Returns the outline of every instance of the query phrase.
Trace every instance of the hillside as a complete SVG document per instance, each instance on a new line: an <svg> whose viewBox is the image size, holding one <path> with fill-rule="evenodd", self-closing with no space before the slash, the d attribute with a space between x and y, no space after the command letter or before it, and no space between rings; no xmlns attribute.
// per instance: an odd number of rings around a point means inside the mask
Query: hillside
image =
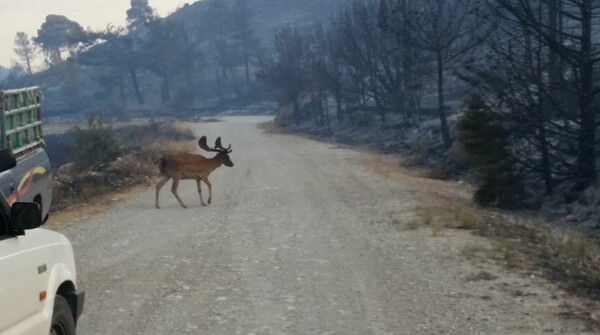
<svg viewBox="0 0 600 335"><path fill-rule="evenodd" d="M244 2L248 8L252 31L263 43L272 41L273 37L278 29L284 26L289 25L301 28L304 27L310 27L314 22L321 21L326 21L331 14L344 2L340 0L248 0ZM206 25L201 22L193 19L200 18L210 11L211 1L198 1L190 5L185 6L166 18L166 20L186 20L191 19L190 26L191 30L201 31L202 29L206 29ZM231 7L235 5L236 0L223 0L219 2L224 6ZM215 35L216 32L211 32Z"/></svg>
<svg viewBox="0 0 600 335"><path fill-rule="evenodd" d="M91 47L71 51L74 55L61 63L54 64L46 71L0 84L0 89L30 85L40 85L44 91L47 115L54 116L69 115L80 116L94 110L112 117L127 118L140 113L155 113L166 115L177 113L203 112L214 113L252 104L269 99L263 85L256 80L256 69L263 59L269 59L273 53L273 37L279 28L289 25L302 29L310 27L319 20L326 20L340 0L289 1L285 0L251 0L245 1L223 0L205 0L184 6L169 16L151 23L144 28L128 33L109 36L108 32L102 33L101 43Z"/></svg>

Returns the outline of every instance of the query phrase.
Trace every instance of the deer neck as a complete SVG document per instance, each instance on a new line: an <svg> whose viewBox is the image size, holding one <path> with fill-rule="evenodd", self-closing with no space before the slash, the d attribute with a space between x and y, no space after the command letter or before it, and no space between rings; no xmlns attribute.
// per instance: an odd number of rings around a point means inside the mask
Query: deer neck
<svg viewBox="0 0 600 335"><path fill-rule="evenodd" d="M218 155L209 159L208 158L209 165L208 163L210 172L214 171L215 170L220 167L223 163L223 162L222 158L218 156Z"/></svg>

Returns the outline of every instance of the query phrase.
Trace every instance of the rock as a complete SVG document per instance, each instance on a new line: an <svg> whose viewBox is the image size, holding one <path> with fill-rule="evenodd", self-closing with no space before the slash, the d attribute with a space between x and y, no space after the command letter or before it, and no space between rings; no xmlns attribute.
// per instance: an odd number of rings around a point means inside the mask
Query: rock
<svg viewBox="0 0 600 335"><path fill-rule="evenodd" d="M571 215L567 215L565 218L566 223L572 224L577 222L577 218L574 215L570 214Z"/></svg>
<svg viewBox="0 0 600 335"><path fill-rule="evenodd" d="M57 173L56 172L57 177L68 177L72 178L74 176L75 172L75 164L73 163L66 163L58 168Z"/></svg>

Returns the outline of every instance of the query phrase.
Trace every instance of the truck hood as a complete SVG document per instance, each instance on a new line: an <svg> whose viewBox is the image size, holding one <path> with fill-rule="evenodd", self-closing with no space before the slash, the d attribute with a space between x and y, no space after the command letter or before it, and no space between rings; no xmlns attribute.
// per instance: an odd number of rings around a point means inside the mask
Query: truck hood
<svg viewBox="0 0 600 335"><path fill-rule="evenodd" d="M43 246L61 244L71 245L68 239L63 235L57 232L42 228L35 228L37 229L27 230L24 237L28 240L28 244L31 246Z"/></svg>

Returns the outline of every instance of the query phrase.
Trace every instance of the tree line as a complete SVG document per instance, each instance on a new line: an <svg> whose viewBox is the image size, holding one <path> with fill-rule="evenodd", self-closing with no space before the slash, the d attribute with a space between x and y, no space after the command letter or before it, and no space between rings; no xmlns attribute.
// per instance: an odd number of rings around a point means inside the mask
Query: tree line
<svg viewBox="0 0 600 335"><path fill-rule="evenodd" d="M399 133L412 131L425 121L438 120L440 153L459 143L466 149L489 194L480 197L489 203L516 203L523 193L549 194L567 189L576 193L597 182L599 66L600 4L592 0L361 0L340 4L328 18L319 23L283 26L272 38L272 46L256 35L256 1L234 0L204 0L201 11L189 16L182 10L164 19L158 18L145 0L131 0L126 27L108 27L101 31L90 31L64 17L49 15L34 38L20 32L14 40L25 76L23 80L50 82L61 88L68 108L74 110L103 106L114 112L140 106L166 106L174 110L196 109L203 106L222 106L226 101L252 102L265 94L259 82L270 88L293 124L312 124L332 133L338 127L372 124L395 128ZM465 111L458 120L448 102L463 98ZM38 55L43 56L47 70L37 73L32 68L32 60ZM271 0L271 6L282 10L290 6L289 2ZM295 11L318 2L294 2Z"/></svg>
<svg viewBox="0 0 600 335"><path fill-rule="evenodd" d="M85 101L94 101L94 105L105 104L113 109L123 109L133 106L169 106L181 109L193 109L205 105L218 105L223 102L254 96L259 88L253 75L253 70L261 53L261 46L251 27L252 9L242 0L205 0L198 15L185 15L185 11L161 19L149 5L148 0L131 0L131 5L127 12L127 27L109 25L103 30L84 29L80 24L60 15L48 15L35 36L31 37L23 32L16 33L14 50L20 59L19 66L26 75L21 80L39 81L41 77L57 83L69 97L69 102L79 102L69 108L73 110L84 108ZM33 64L38 56L43 59L40 71L35 71Z"/></svg>
<svg viewBox="0 0 600 335"><path fill-rule="evenodd" d="M328 110L333 107L336 126L372 119L385 126L391 118L404 124L398 131L405 131L431 117L422 105L425 98L436 97L441 146L448 150L457 139L467 149L488 193L482 202L509 205L519 201L522 193L551 194L560 186L576 192L597 182L599 87L598 73L600 58L600 4L592 0L374 0L354 2L339 9L330 21L307 32L291 27L282 28L275 37L276 55L262 64L261 79L278 93L279 103L290 106L293 123L309 122L331 129ZM462 118L449 126L448 115L453 112L446 105L446 95L456 86L464 87L465 97ZM308 100L310 108L301 108Z"/></svg>

